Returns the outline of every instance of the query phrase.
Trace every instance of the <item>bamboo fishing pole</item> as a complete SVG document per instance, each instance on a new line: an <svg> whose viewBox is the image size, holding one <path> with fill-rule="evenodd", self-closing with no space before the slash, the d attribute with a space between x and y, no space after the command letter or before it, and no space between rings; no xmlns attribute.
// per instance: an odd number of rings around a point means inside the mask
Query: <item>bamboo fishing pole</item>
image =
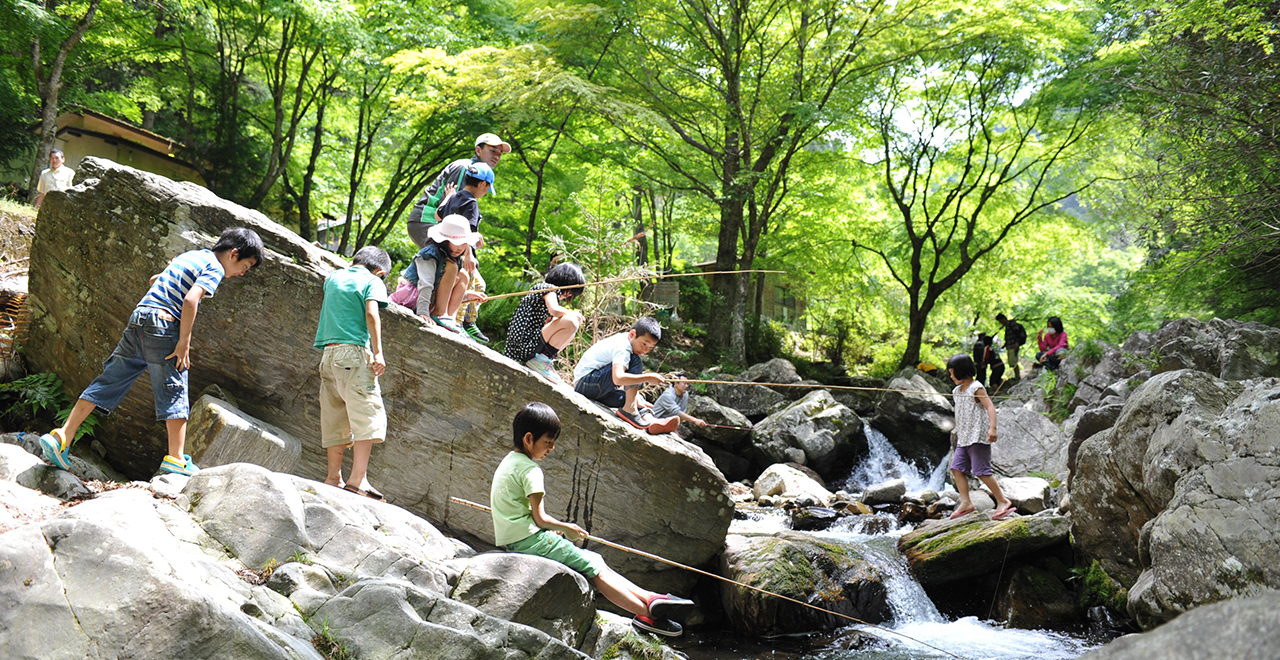
<svg viewBox="0 0 1280 660"><path fill-rule="evenodd" d="M747 584L710 572L673 561L660 556L620 544L589 534L585 538L612 548L732 584L739 587L777 598L827 614L890 633L958 659L966 660L960 656L892 629L865 621L858 618L813 605L809 603ZM460 498L451 496L450 501L482 511L491 512L491 507Z"/></svg>
<svg viewBox="0 0 1280 660"><path fill-rule="evenodd" d="M677 382L740 386L758 385L769 387L788 387L839 390L882 392L893 392L905 394L921 394L945 396L958 396L949 392L907 390L857 386L842 386L807 383L782 383L739 381L731 381L688 379L666 379L667 384Z"/></svg>
<svg viewBox="0 0 1280 660"><path fill-rule="evenodd" d="M754 270L739 270L686 273L659 274L626 278L619 278L586 283L582 285L572 285L526 290L496 295L487 297L486 302L511 297L527 295L534 292L545 293L558 290L579 288L587 286L594 286L652 279L661 279L679 277L716 275L727 274L760 273L783 273L787 271L773 270Z"/></svg>

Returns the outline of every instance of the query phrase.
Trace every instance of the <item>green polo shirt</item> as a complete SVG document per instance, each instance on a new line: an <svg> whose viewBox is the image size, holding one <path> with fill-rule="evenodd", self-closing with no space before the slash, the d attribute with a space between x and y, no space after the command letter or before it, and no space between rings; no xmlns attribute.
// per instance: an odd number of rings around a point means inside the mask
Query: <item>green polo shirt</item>
<svg viewBox="0 0 1280 660"><path fill-rule="evenodd" d="M536 462L521 452L511 451L504 458L496 470L492 481L490 498L496 545L503 546L522 540L540 531L533 518L529 496L534 493L545 493L543 472Z"/></svg>
<svg viewBox="0 0 1280 660"><path fill-rule="evenodd" d="M326 278L324 285L324 296L314 346L322 349L329 344L350 344L368 347L370 337L365 315L366 303L370 300L377 301L380 308L385 308L389 303L384 282L363 266L355 265L335 271Z"/></svg>

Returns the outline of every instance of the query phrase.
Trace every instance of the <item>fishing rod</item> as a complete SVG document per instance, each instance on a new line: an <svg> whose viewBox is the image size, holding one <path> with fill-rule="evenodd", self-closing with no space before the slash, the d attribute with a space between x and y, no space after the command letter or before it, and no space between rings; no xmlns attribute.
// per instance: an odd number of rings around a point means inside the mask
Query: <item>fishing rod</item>
<svg viewBox="0 0 1280 660"><path fill-rule="evenodd" d="M585 538L612 548L732 584L739 587L777 598L827 614L890 633L958 659L966 660L960 656L892 629L865 621L852 616L830 610L796 599L747 584L653 554L610 541L593 535L589 534ZM492 512L490 507L460 498L450 496L450 501L482 511Z"/></svg>
<svg viewBox="0 0 1280 660"><path fill-rule="evenodd" d="M534 289L496 295L487 297L486 302L511 297L521 296L535 292L544 293L566 289L574 289L589 286L596 286L634 281L680 277L752 273L764 273L785 274L786 271L774 270L730 270L726 271L717 271L690 273L659 274L625 278L619 278L586 283L582 285L572 285Z"/></svg>
<svg viewBox="0 0 1280 660"><path fill-rule="evenodd" d="M951 397L959 396L951 392L923 391L857 386L845 386L803 383L773 383L767 382L733 381L686 379L668 379L664 382L671 383L680 382L691 383L742 386L757 385L771 387L787 387L838 390L867 391L874 392L893 392L905 394L917 394L947 396ZM1013 395L1003 395L1007 397Z"/></svg>
<svg viewBox="0 0 1280 660"><path fill-rule="evenodd" d="M734 430L740 430L749 431L753 428L718 424L706 423L705 422L704 427L714 428L718 428Z"/></svg>

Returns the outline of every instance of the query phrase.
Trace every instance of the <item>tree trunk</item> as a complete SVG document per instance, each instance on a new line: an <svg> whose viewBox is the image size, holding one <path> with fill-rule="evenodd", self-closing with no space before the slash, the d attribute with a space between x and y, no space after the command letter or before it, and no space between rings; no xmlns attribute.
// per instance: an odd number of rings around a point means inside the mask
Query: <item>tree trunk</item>
<svg viewBox="0 0 1280 660"><path fill-rule="evenodd" d="M41 113L40 138L28 196L29 202L33 203L38 195L37 186L40 174L48 162L56 136L58 109L58 102L66 59L91 26L101 0L91 0L85 14L71 33L59 45L58 53L47 70L47 78L41 54L41 41L38 34L32 44L32 65L38 92L41 98ZM50 3L45 6L46 11L52 11L54 6Z"/></svg>
<svg viewBox="0 0 1280 660"><path fill-rule="evenodd" d="M308 165L304 174L302 184L302 190L298 200L299 224L299 236L308 241L314 240L315 232L315 222L312 216L311 207L311 197L314 186L314 176L317 166L319 156L322 150L324 117L327 104L327 99L322 96L317 106L317 112L313 135L313 143Z"/></svg>

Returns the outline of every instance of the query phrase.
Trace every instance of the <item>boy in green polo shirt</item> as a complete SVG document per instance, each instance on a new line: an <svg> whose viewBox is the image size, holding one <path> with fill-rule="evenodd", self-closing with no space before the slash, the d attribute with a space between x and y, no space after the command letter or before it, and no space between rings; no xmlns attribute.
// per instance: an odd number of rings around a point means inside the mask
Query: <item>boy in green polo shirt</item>
<svg viewBox="0 0 1280 660"><path fill-rule="evenodd" d="M365 496L382 500L382 495L367 483L366 472L372 446L386 440L387 420L377 378L385 371L386 363L382 353L379 308L389 305L383 278L391 268L390 256L380 248L368 245L354 254L352 266L332 272L324 282L324 298L314 345L324 351L320 367L321 442L327 453L328 472L325 483ZM346 447L354 447L352 467L344 486L341 470Z"/></svg>
<svg viewBox="0 0 1280 660"><path fill-rule="evenodd" d="M579 548L564 537L579 541L589 534L577 524L559 521L546 514L543 498L545 494L543 473L537 462L543 460L553 449L562 427L555 412L546 403L528 403L513 419L513 451L509 452L497 468L492 482L490 501L495 534L495 544L513 552L537 555L560 562L581 573L612 603L634 614L633 626L642 631L670 637L679 636L683 630L680 624L694 609L694 602L667 594L658 594L642 589L607 566L600 554Z"/></svg>

